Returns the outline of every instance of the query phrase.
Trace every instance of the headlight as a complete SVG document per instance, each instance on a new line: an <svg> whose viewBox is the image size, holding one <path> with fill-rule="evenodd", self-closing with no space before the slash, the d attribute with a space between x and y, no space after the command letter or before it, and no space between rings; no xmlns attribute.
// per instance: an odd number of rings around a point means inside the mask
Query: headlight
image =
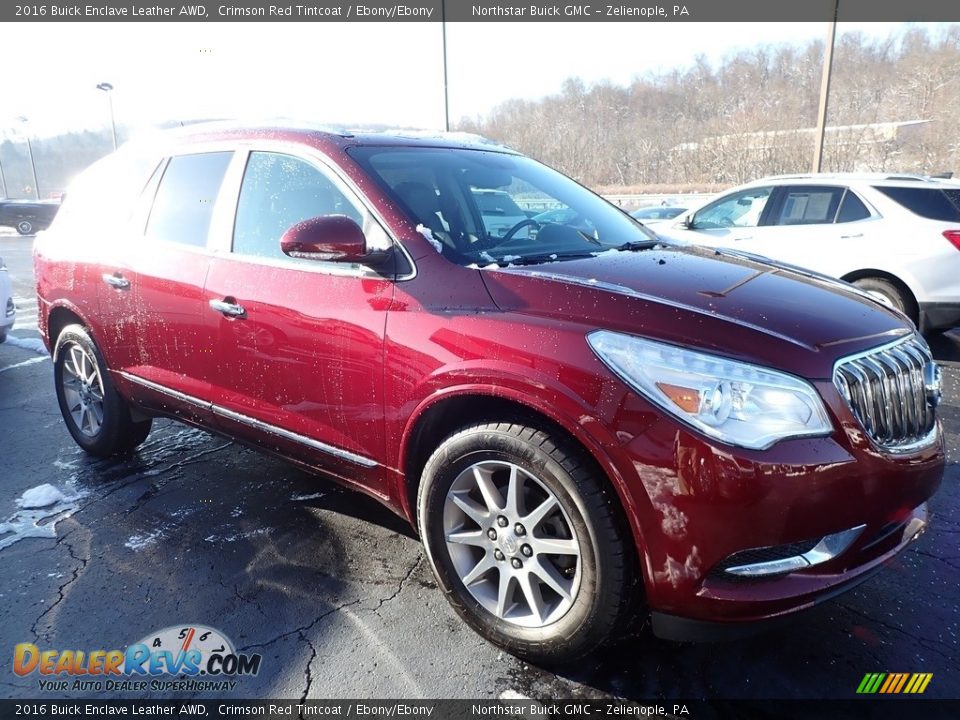
<svg viewBox="0 0 960 720"><path fill-rule="evenodd" d="M635 390L677 418L710 436L730 444L752 449L764 449L785 438L830 434L833 428L819 395L810 384L798 378L765 368L610 331L595 331L586 337L592 349L611 370Z"/></svg>

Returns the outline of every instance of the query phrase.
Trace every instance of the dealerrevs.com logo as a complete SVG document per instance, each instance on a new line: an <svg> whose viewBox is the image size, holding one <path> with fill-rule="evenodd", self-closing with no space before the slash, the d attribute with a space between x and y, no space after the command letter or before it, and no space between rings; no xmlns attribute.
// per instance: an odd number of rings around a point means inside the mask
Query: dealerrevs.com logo
<svg viewBox="0 0 960 720"><path fill-rule="evenodd" d="M218 630L206 626L185 624L166 628L150 635L122 650L43 650L31 643L21 643L14 647L13 670L19 676L39 675L39 689L46 691L210 691L230 691L237 685L237 677L258 675L262 659L260 654L237 653L230 639Z"/></svg>

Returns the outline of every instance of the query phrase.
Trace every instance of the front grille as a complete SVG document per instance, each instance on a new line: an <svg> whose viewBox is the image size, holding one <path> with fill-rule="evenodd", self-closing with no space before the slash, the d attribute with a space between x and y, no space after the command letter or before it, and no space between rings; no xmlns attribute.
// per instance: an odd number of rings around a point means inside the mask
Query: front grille
<svg viewBox="0 0 960 720"><path fill-rule="evenodd" d="M924 366L933 360L929 350L921 338L914 336L840 361L834 372L834 382L870 439L880 448L893 452L901 452L916 448L930 437L935 424L934 410L927 402L924 381Z"/></svg>

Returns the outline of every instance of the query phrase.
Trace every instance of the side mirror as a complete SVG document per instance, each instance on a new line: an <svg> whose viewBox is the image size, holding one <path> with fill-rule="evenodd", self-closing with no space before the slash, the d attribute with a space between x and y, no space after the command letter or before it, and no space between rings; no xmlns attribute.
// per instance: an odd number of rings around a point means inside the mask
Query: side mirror
<svg viewBox="0 0 960 720"><path fill-rule="evenodd" d="M342 215L332 215L312 218L298 223L287 230L279 241L282 252L290 257L339 262L363 262L367 256L366 240L361 228L353 219Z"/></svg>
<svg viewBox="0 0 960 720"><path fill-rule="evenodd" d="M681 219L680 224L684 229L691 230L695 228L694 215L693 213L686 215Z"/></svg>

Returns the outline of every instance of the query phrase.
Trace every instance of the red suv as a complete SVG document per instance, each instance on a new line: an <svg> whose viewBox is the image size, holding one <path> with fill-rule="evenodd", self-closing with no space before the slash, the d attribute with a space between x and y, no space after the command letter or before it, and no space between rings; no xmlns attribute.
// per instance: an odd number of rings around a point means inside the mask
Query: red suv
<svg viewBox="0 0 960 720"><path fill-rule="evenodd" d="M532 659L564 662L596 648L645 602L661 636L686 639L743 629L811 605L868 577L924 530L927 501L942 479L944 456L938 419L939 374L926 344L907 320L851 286L728 251L663 245L636 221L565 176L507 149L473 140L342 134L305 127L214 126L178 131L150 144L130 145L90 169L70 192L51 229L37 240L35 255L42 332L54 356L56 392L68 430L88 453L104 456L133 449L147 437L153 416L166 416L250 443L374 496L415 525L441 588L460 615L481 634L510 651ZM506 193L526 216L507 228L477 202L491 192Z"/></svg>

